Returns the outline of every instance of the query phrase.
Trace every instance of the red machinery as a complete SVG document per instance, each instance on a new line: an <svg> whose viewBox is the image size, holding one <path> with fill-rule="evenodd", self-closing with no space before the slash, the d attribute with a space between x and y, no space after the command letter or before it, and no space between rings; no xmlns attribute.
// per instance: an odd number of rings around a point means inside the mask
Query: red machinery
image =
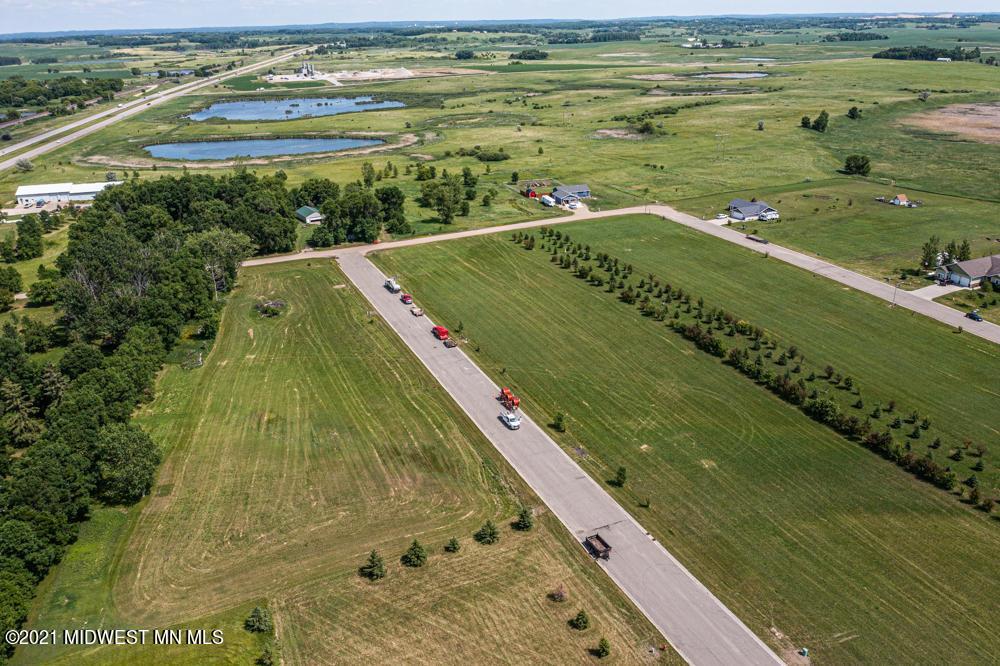
<svg viewBox="0 0 1000 666"><path fill-rule="evenodd" d="M518 408L520 404L520 398L514 395L508 387L503 387L498 398L505 408L512 411Z"/></svg>

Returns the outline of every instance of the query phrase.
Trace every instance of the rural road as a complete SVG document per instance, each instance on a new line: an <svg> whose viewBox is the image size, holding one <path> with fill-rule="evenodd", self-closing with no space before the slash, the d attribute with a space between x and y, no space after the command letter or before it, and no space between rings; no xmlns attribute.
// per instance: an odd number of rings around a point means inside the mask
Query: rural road
<svg viewBox="0 0 1000 666"><path fill-rule="evenodd" d="M121 107L112 108L53 129L4 148L0 152L0 157L16 153L34 144L42 144L34 148L0 162L0 172L13 168L19 160L33 158L69 144L81 138L143 111L152 106L156 106L204 87L216 84L221 81L276 64L299 55L304 49L299 49L282 55L235 69L225 73L191 82L166 91L152 94L133 101L122 103ZM66 132L79 127L83 128L64 136Z"/></svg>
<svg viewBox="0 0 1000 666"><path fill-rule="evenodd" d="M535 423L524 415L519 431L510 431L499 422L498 387L459 348L447 349L431 335L432 322L426 317L414 317L400 299L383 288L385 277L360 251L340 253L337 258L343 271L505 458L579 542L597 532L613 546L612 557L598 563L634 603L663 634L684 659L695 666L774 665L783 663L770 649L693 576Z"/></svg>
<svg viewBox="0 0 1000 666"><path fill-rule="evenodd" d="M764 245L747 239L744 234L725 226L698 218L662 204L657 204L601 211L592 211L583 207L566 216L394 241L379 244L303 252L247 260L243 265L250 266L316 258L329 258L443 241L587 220L633 214L652 214L727 241L798 267L938 321L954 328L962 327L965 332L1000 345L1000 326L985 321L975 322L965 317L964 313L929 299L923 295L896 289L891 285L797 251L773 244Z"/></svg>

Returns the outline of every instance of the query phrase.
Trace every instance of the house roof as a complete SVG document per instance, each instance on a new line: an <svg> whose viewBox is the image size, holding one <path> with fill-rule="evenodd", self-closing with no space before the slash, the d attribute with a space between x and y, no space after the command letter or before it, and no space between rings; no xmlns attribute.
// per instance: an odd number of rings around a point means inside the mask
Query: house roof
<svg viewBox="0 0 1000 666"><path fill-rule="evenodd" d="M761 201L753 202L738 198L731 201L729 205L729 210L737 210L745 216L753 216L758 215L766 211L774 209L765 202Z"/></svg>
<svg viewBox="0 0 1000 666"><path fill-rule="evenodd" d="M907 195L903 194L897 194L895 198L896 200L903 201L908 201L908 199Z"/></svg>
<svg viewBox="0 0 1000 666"><path fill-rule="evenodd" d="M15 196L19 197L24 196L49 195L56 194L86 194L97 193L110 186L121 184L121 181L104 181L106 182L76 184L72 183L60 183L19 186L16 191Z"/></svg>
<svg viewBox="0 0 1000 666"><path fill-rule="evenodd" d="M583 193L589 193L589 187L584 184L580 184L576 185L559 185L553 190L553 194L565 195L570 194L575 196L579 196Z"/></svg>
<svg viewBox="0 0 1000 666"><path fill-rule="evenodd" d="M960 271L966 274L972 279L977 279L988 277L1000 276L1000 254L949 264L946 268L951 272Z"/></svg>
<svg viewBox="0 0 1000 666"><path fill-rule="evenodd" d="M316 208L308 206L302 206L296 210L296 214L301 217L307 217L314 214L319 213L319 212Z"/></svg>

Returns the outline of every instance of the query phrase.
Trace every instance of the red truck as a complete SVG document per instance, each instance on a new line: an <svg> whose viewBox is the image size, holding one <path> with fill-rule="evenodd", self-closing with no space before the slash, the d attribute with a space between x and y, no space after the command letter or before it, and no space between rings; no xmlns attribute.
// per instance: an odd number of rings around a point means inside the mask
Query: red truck
<svg viewBox="0 0 1000 666"><path fill-rule="evenodd" d="M433 335L438 339L443 341L449 339L449 333L448 329L442 326L435 326L432 330Z"/></svg>

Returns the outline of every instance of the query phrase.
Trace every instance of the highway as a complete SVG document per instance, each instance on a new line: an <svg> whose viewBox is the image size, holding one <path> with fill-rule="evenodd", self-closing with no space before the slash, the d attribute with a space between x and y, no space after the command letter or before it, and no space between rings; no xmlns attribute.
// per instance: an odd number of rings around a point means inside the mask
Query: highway
<svg viewBox="0 0 1000 666"><path fill-rule="evenodd" d="M162 104L176 98L222 81L282 62L299 55L307 49L298 49L291 52L229 71L224 73L187 83L172 89L155 93L127 102L123 102L120 106L97 113L66 124L4 148L0 152L0 158L10 154L14 156L0 162L0 172L13 168L20 159L31 159L67 145L79 139L141 112L148 108ZM22 153L19 152L36 144L41 144ZM75 129L70 135L65 133Z"/></svg>

